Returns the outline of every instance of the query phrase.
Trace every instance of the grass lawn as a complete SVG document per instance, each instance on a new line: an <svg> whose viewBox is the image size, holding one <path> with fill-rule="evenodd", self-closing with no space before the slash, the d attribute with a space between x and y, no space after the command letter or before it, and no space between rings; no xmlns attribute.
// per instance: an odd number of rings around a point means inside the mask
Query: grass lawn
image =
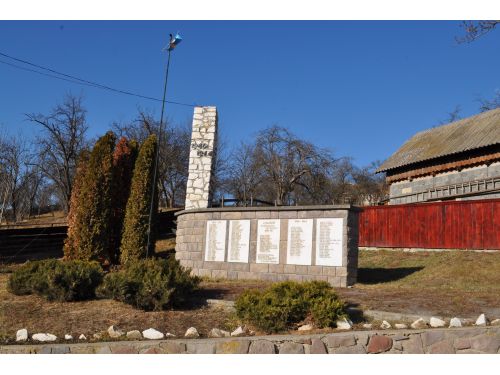
<svg viewBox="0 0 500 375"><path fill-rule="evenodd" d="M469 251L429 252L373 251L360 251L358 282L353 288L339 290L339 293L351 302L369 309L430 315L457 316L475 318L483 311L491 316L500 317L500 253L473 252Z"/></svg>
<svg viewBox="0 0 500 375"><path fill-rule="evenodd" d="M358 284L351 288L337 288L338 294L351 305L362 308L422 315L439 315L447 317L475 318L483 312L492 318L500 318L500 253L454 252L426 252L410 253L390 251L360 251ZM13 338L17 329L27 328L29 332L49 332L61 337L68 333L77 338L82 332L89 338L96 332L105 331L112 323L124 330L155 328L182 337L187 328L194 326L205 337L212 328L233 329L238 323L229 311L219 308L200 305L183 310L156 312L144 312L113 300L100 300L67 303L49 302L37 296L15 296L6 291L8 273L0 273L0 341L6 338ZM205 280L201 285L202 289L193 298L198 301L204 301L209 298L233 300L247 288L262 288L269 284L257 281ZM171 251L172 243L166 241L162 247Z"/></svg>

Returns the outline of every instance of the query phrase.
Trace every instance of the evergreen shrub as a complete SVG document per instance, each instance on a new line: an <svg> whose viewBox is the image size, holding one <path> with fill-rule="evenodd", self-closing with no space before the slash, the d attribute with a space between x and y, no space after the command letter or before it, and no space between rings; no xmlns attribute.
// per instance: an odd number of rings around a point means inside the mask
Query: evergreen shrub
<svg viewBox="0 0 500 375"><path fill-rule="evenodd" d="M138 143L134 140L128 140L123 136L117 143L113 156L113 167L111 211L111 218L109 252L109 257L112 263L115 264L119 263L120 253L119 249L120 245L126 206L130 193L131 182L135 163L138 151Z"/></svg>
<svg viewBox="0 0 500 375"><path fill-rule="evenodd" d="M71 192L70 202L68 214L68 224L67 237L64 243L64 257L67 259L73 259L77 258L77 250L79 246L79 236L80 232L78 228L83 223L77 218L78 212L78 206L81 198L80 197L83 185L86 178L88 163L90 156L90 152L87 150L83 150L79 157L75 175Z"/></svg>
<svg viewBox="0 0 500 375"><path fill-rule="evenodd" d="M278 332L286 330L310 317L318 328L333 327L338 319L346 316L344 303L339 299L333 289L327 282L313 281L302 283L288 281L275 284L261 291L257 290L247 290L237 298L235 305L237 317L266 332Z"/></svg>
<svg viewBox="0 0 500 375"><path fill-rule="evenodd" d="M82 176L82 180L75 197L76 204L72 202L73 207L76 211L71 216L73 222L69 231L71 237L67 240L72 251L66 251L67 258L85 260L96 260L103 264L111 263L109 254L110 232L112 205L113 154L116 138L113 132L108 132L97 141L90 155Z"/></svg>
<svg viewBox="0 0 500 375"><path fill-rule="evenodd" d="M158 202L158 194L153 192L152 183L157 144L157 139L155 135L150 135L141 146L136 160L131 183L130 193L127 201L120 250L120 264L127 265L139 259L146 258L148 251L151 255L154 251L155 237L155 225ZM150 242L150 249L147 248L147 244L150 208L152 200L154 206Z"/></svg>
<svg viewBox="0 0 500 375"><path fill-rule="evenodd" d="M200 280L198 277L190 275L190 270L183 267L180 264L175 258L171 257L168 259L160 259L150 258L143 260L139 260L132 262L126 267L119 271L107 274L102 285L98 290L98 295L102 297L114 299L147 311L157 311L180 306L185 303L190 296L198 287Z"/></svg>
<svg viewBox="0 0 500 375"><path fill-rule="evenodd" d="M54 259L47 260L28 262L16 270L10 275L7 287L10 292L17 295L36 294L44 297L50 301L78 301L92 299L95 297L95 291L97 287L103 280L103 272L100 266L97 262L91 262L76 260L59 261Z"/></svg>

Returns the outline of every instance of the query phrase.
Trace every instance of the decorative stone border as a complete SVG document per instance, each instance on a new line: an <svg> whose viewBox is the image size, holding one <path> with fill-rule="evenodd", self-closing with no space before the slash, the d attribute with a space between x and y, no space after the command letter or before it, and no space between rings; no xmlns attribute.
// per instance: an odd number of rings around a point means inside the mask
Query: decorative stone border
<svg viewBox="0 0 500 375"><path fill-rule="evenodd" d="M343 332L328 334L265 336L211 339L186 339L139 341L125 341L69 344L31 345L12 345L0 346L0 353L7 354L159 354L373 354L379 353L398 354L446 354L485 353L492 354L499 353L500 345L500 327L489 326L487 327L473 327L449 329L402 330Z"/></svg>

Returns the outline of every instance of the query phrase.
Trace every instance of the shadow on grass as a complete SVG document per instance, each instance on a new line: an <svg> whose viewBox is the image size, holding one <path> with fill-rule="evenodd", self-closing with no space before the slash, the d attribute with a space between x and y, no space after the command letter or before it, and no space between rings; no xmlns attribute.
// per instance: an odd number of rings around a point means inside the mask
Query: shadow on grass
<svg viewBox="0 0 500 375"><path fill-rule="evenodd" d="M345 306L346 307L346 311L348 315L350 320L355 324L360 323L367 321L359 304L357 303L347 302Z"/></svg>
<svg viewBox="0 0 500 375"><path fill-rule="evenodd" d="M399 268L359 268L357 282L365 284L376 284L395 281L402 279L410 275L423 269L425 267L403 267Z"/></svg>

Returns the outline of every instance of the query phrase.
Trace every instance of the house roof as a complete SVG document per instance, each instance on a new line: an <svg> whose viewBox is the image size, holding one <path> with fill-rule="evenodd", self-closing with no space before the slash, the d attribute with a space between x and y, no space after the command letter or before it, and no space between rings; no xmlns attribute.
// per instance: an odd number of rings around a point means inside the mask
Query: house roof
<svg viewBox="0 0 500 375"><path fill-rule="evenodd" d="M381 172L412 164L483 147L500 144L500 108L498 108L464 119L445 125L423 131L416 134L405 143L377 169L377 172Z"/></svg>

